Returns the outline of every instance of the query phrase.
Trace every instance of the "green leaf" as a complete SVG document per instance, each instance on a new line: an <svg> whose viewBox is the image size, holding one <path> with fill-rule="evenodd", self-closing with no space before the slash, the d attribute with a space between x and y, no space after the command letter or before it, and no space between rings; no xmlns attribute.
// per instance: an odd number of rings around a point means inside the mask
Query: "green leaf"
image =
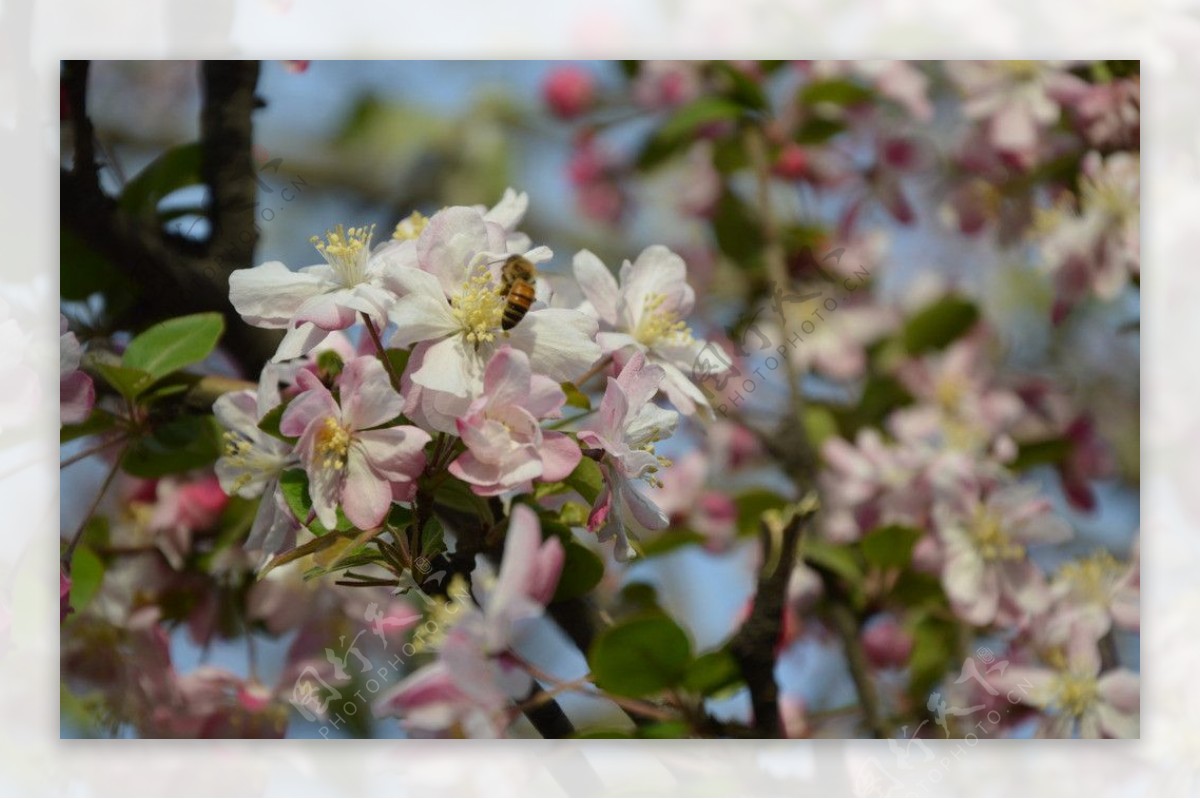
<svg viewBox="0 0 1200 799"><path fill-rule="evenodd" d="M706 96L680 108L650 137L637 157L637 166L642 169L651 169L661 164L690 144L697 128L717 122L737 120L743 112L743 108L739 103L720 97Z"/></svg>
<svg viewBox="0 0 1200 799"><path fill-rule="evenodd" d="M768 100L760 83L737 66L725 61L718 61L713 64L714 69L725 77L729 84L726 94L732 100L746 109L754 111L760 111L768 108Z"/></svg>
<svg viewBox="0 0 1200 799"><path fill-rule="evenodd" d="M851 81L842 79L832 79L814 82L802 88L799 93L799 99L802 104L810 106L821 104L832 104L840 106L850 106L864 103L873 99L874 94L871 90Z"/></svg>
<svg viewBox="0 0 1200 799"><path fill-rule="evenodd" d="M385 355L395 374L402 375L407 367L408 362L411 354L411 350L392 348L385 349Z"/></svg>
<svg viewBox="0 0 1200 799"><path fill-rule="evenodd" d="M845 124L839 121L817 117L812 117L803 124L793 137L796 142L803 145L816 145L823 144L846 129Z"/></svg>
<svg viewBox="0 0 1200 799"><path fill-rule="evenodd" d="M829 438L837 435L839 429L836 417L832 410L826 406L815 403L808 403L804 410L804 424L808 440L813 449L819 451L822 444Z"/></svg>
<svg viewBox="0 0 1200 799"><path fill-rule="evenodd" d="M591 402L588 396L571 382L562 382L561 387L566 397L566 405L587 411L591 411Z"/></svg>
<svg viewBox="0 0 1200 799"><path fill-rule="evenodd" d="M143 370L99 361L95 361L90 365L102 378L127 399L132 400L138 396L143 390L151 385L153 381L152 376Z"/></svg>
<svg viewBox="0 0 1200 799"><path fill-rule="evenodd" d="M576 739L631 739L635 737L634 732L623 730L607 729L602 729L590 730L578 732L571 737Z"/></svg>
<svg viewBox="0 0 1200 799"><path fill-rule="evenodd" d="M954 623L930 616L924 616L913 627L913 651L908 665L910 673L909 695L924 707L924 698L945 674L948 668L952 668L955 654L956 630Z"/></svg>
<svg viewBox="0 0 1200 799"><path fill-rule="evenodd" d="M139 369L149 374L156 380L205 359L212 351L224 330L224 319L220 313L210 312L169 319L151 327L133 339L128 346L123 357L123 365L130 368Z"/></svg>
<svg viewBox="0 0 1200 799"><path fill-rule="evenodd" d="M446 548L444 540L444 530L441 521L433 516L427 520L421 533L420 546L420 554L428 559L442 553Z"/></svg>
<svg viewBox="0 0 1200 799"><path fill-rule="evenodd" d="M911 609L945 606L947 600L940 581L936 576L910 570L906 570L900 575L889 593L888 599Z"/></svg>
<svg viewBox="0 0 1200 799"><path fill-rule="evenodd" d="M858 404L851 408L835 412L842 435L849 439L853 439L857 431L863 427L876 425L893 410L911 402L912 398L905 388L894 378L886 375L871 374L868 378Z"/></svg>
<svg viewBox="0 0 1200 799"><path fill-rule="evenodd" d="M1017 455L1008 467L1014 471L1020 471L1041 465L1061 463L1071 452L1071 440L1064 438L1052 438L1038 441L1024 442L1018 445Z"/></svg>
<svg viewBox="0 0 1200 799"><path fill-rule="evenodd" d="M902 568L907 566L911 561L913 547L922 534L921 530L899 525L888 525L871 531L862 539L861 546L864 558L869 564L882 568Z"/></svg>
<svg viewBox="0 0 1200 799"><path fill-rule="evenodd" d="M769 511L782 509L789 503L788 499L771 490L754 487L734 497L734 503L737 510L737 527L739 535L752 535L758 533L763 514Z"/></svg>
<svg viewBox="0 0 1200 799"><path fill-rule="evenodd" d="M285 436L280 429L281 420L291 400L287 400L274 407L265 414L259 421L257 425L259 429L268 434L285 442L294 444L299 438Z"/></svg>
<svg viewBox="0 0 1200 799"><path fill-rule="evenodd" d="M823 541L813 540L806 540L803 546L803 556L806 561L838 576L852 585L859 585L863 579L862 569L853 551L847 547L834 545Z"/></svg>
<svg viewBox="0 0 1200 799"><path fill-rule="evenodd" d="M704 544L707 540L705 536L693 530L680 528L667 530L635 545L641 557L653 557L663 555L683 547Z"/></svg>
<svg viewBox="0 0 1200 799"><path fill-rule="evenodd" d="M331 532L322 522L313 515L307 474L302 469L290 469L280 475L279 486L288 507L298 522L318 537L325 536ZM338 522L334 529L345 531L353 528L339 507L338 512Z"/></svg>
<svg viewBox="0 0 1200 799"><path fill-rule="evenodd" d="M975 304L970 301L954 295L948 295L922 309L910 318L901 334L904 347L909 354L917 354L944 348L971 329L979 318L979 312Z"/></svg>
<svg viewBox="0 0 1200 799"><path fill-rule="evenodd" d="M743 677L739 666L730 653L724 649L718 649L700 655L689 665L684 680L684 686L689 690L706 697L725 692L743 682Z"/></svg>
<svg viewBox="0 0 1200 799"><path fill-rule="evenodd" d="M763 237L760 224L741 199L733 192L726 188L719 198L714 210L712 220L713 231L718 245L722 252L741 265L754 259L763 249Z"/></svg>
<svg viewBox="0 0 1200 799"><path fill-rule="evenodd" d="M72 425L63 425L60 431L60 445L84 437L98 434L114 428L117 420L115 416L99 408L94 408L92 412L83 422Z"/></svg>
<svg viewBox="0 0 1200 799"><path fill-rule="evenodd" d="M570 488L578 492L589 505L594 504L603 487L603 475L597 462L585 456L576 468L563 482Z"/></svg>
<svg viewBox="0 0 1200 799"><path fill-rule="evenodd" d="M666 721L653 723L637 728L637 737L641 739L678 739L691 737L691 727L684 721Z"/></svg>
<svg viewBox="0 0 1200 799"><path fill-rule="evenodd" d="M603 579L604 569L603 561L587 547L573 540L564 541L565 557L562 572L552 600L556 602L575 598L587 594Z"/></svg>
<svg viewBox="0 0 1200 799"><path fill-rule="evenodd" d="M105 564L95 552L85 545L77 546L72 556L70 571L71 582L69 600L72 608L77 612L83 611L101 586L105 571Z"/></svg>
<svg viewBox="0 0 1200 799"><path fill-rule="evenodd" d="M119 200L120 208L134 215L149 215L155 212L160 201L169 194L179 189L202 183L201 170L201 148L197 142L167 149L126 184Z"/></svg>
<svg viewBox="0 0 1200 799"><path fill-rule="evenodd" d="M122 468L128 473L137 477L152 478L191 470L211 465L220 455L222 450L221 429L212 416L188 416L164 424L158 427L149 435L139 439L128 449L122 461Z"/></svg>
<svg viewBox="0 0 1200 799"><path fill-rule="evenodd" d="M280 553L270 560L258 573L259 580L263 578L267 573L276 568L299 559L307 555L318 553L344 541L341 537L333 535L326 535L311 540L286 552Z"/></svg>
<svg viewBox="0 0 1200 799"><path fill-rule="evenodd" d="M588 660L596 685L603 690L623 696L638 697L654 694L680 684L684 678L691 660L691 647L687 635L675 622L660 613L628 619L604 631L595 640L589 653Z"/></svg>

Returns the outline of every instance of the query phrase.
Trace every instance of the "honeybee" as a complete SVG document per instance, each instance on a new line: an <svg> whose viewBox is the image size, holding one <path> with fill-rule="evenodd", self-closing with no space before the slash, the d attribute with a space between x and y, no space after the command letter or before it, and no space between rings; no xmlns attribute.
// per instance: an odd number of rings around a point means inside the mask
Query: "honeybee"
<svg viewBox="0 0 1200 799"><path fill-rule="evenodd" d="M534 264L521 255L513 254L505 260L501 273L501 285L498 292L507 300L503 313L501 328L505 331L511 330L525 317L536 297L535 279L536 271Z"/></svg>

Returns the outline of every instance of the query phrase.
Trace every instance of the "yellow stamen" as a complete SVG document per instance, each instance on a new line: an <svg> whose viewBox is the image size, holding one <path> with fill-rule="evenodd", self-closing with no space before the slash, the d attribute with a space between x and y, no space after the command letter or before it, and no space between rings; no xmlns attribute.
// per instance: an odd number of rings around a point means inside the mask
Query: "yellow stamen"
<svg viewBox="0 0 1200 799"><path fill-rule="evenodd" d="M1002 520L994 513L984 508L976 513L971 531L977 549L985 560L992 561L1019 560L1024 558L1026 550L1022 544L1013 540L1003 528Z"/></svg>
<svg viewBox="0 0 1200 799"><path fill-rule="evenodd" d="M346 455L350 442L350 433L332 416L324 419L321 429L317 432L315 446L316 454L322 458L321 466L326 469L339 470L344 468Z"/></svg>
<svg viewBox="0 0 1200 799"><path fill-rule="evenodd" d="M641 317L632 335L638 342L649 347L658 343L685 344L694 341L693 334L685 322L680 319L675 311L663 309L662 306L666 300L666 296L658 293L652 293L645 298Z"/></svg>
<svg viewBox="0 0 1200 799"><path fill-rule="evenodd" d="M1110 552L1102 551L1065 564L1059 569L1058 577L1069 586L1071 593L1089 602L1106 606L1111 598L1112 592L1124 569L1121 563Z"/></svg>
<svg viewBox="0 0 1200 799"><path fill-rule="evenodd" d="M343 225L339 225L327 232L324 240L314 235L310 240L338 275L344 286L349 287L359 284L365 279L365 269L370 251L370 244L375 226L345 229Z"/></svg>
<svg viewBox="0 0 1200 799"><path fill-rule="evenodd" d="M451 299L452 311L461 326L467 341L476 346L480 344L492 342L501 326L506 301L505 297L498 293L492 274L485 266L481 266L463 284Z"/></svg>
<svg viewBox="0 0 1200 799"><path fill-rule="evenodd" d="M1077 718L1083 716L1096 702L1098 695L1098 686L1096 677L1081 673L1066 672L1060 674L1055 678L1052 689L1053 695L1053 705L1059 708L1064 714Z"/></svg>
<svg viewBox="0 0 1200 799"><path fill-rule="evenodd" d="M418 238L425 229L429 222L429 218L417 211L414 211L406 218L397 224L392 235L393 239L402 240L412 240Z"/></svg>

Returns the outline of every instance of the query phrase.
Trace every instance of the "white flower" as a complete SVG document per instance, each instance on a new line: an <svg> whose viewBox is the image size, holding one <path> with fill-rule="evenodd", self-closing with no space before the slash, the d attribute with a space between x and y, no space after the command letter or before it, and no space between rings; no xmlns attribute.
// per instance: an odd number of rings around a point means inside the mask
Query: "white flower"
<svg viewBox="0 0 1200 799"><path fill-rule="evenodd" d="M684 370L693 370L706 343L694 337L684 320L694 307L696 295L686 280L686 265L683 259L665 247L656 245L645 249L633 263L626 261L620 271L619 282L596 256L585 249L574 257L574 273L587 300L584 309L593 312L604 326L597 339L605 354L628 350L644 353L648 361L662 368L665 374L662 388L673 405L685 414L701 413L711 415L711 407L703 392L689 379ZM727 364L716 365L716 371L725 371Z"/></svg>
<svg viewBox="0 0 1200 799"><path fill-rule="evenodd" d="M617 540L614 553L618 560L625 560L634 554L627 535L629 529L637 533L663 529L670 523L665 513L639 489L636 481L642 480L661 488L661 483L654 475L662 467L671 465L669 461L653 453L653 444L671 435L678 421L678 413L660 408L651 402L666 376L661 366L646 364L645 356L639 352L627 363L617 378L610 378L596 418L578 431L578 438L582 446L605 451L600 465L606 483L589 516L589 529L597 532L599 540L605 541L615 536Z"/></svg>
<svg viewBox="0 0 1200 799"><path fill-rule="evenodd" d="M226 393L217 399L213 407L214 414L224 429L225 448L214 469L223 491L228 495L236 495L248 499L263 497L246 542L249 549L261 549L268 557L281 549L290 535L294 535L297 527L278 492L278 480L282 471L296 464L297 459L290 445L260 429L258 424L262 417L279 403L280 397L275 369L269 365L264 371L257 393L249 390Z"/></svg>
<svg viewBox="0 0 1200 799"><path fill-rule="evenodd" d="M493 352L503 344L527 353L534 372L561 382L575 379L597 361L601 352L595 341L596 321L580 311L534 306L515 327L505 332L501 327L506 301L501 289L500 268L508 253L508 231L502 224L490 220L476 208L451 207L434 215L415 243L419 267L401 267L389 273L386 284L400 297L389 313L397 328L391 343L395 347L418 345L412 354L422 365L408 377L422 388L460 398L475 397L483 388L483 371ZM550 258L549 249L540 247L524 254L534 264Z"/></svg>
<svg viewBox="0 0 1200 799"><path fill-rule="evenodd" d="M1139 734L1140 683L1138 675L1126 668L1116 668L1101 674L1101 661L1094 637L1081 630L1075 630L1065 647L1047 653L1048 668L1009 666L1001 675L988 677L993 686L1009 697L1019 696L1022 703L1043 709L1049 716L1040 731L1044 737L1071 738L1077 730L1081 738L1137 738Z"/></svg>
<svg viewBox="0 0 1200 799"><path fill-rule="evenodd" d="M398 266L415 264L415 251L412 242L392 242L372 253L370 248L373 228L345 228L340 225L327 233L324 239L313 237L312 241L326 262L292 271L280 261L272 261L250 269L235 270L230 276L230 300L248 324L269 329L286 329L287 333L273 360L280 361L302 356L322 341L330 332L351 327L362 313L378 326L383 325L394 296L383 287L384 273Z"/></svg>

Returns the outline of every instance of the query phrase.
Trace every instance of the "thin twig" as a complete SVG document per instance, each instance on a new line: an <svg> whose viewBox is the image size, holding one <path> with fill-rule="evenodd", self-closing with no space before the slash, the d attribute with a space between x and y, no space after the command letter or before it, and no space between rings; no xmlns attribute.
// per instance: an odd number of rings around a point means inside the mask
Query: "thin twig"
<svg viewBox="0 0 1200 799"><path fill-rule="evenodd" d="M61 558L62 563L68 570L72 561L73 553L82 537L83 532L94 515L107 491L119 470L120 464L125 451L124 447L114 459L113 463L99 491L73 536Z"/></svg>
<svg viewBox="0 0 1200 799"><path fill-rule="evenodd" d="M60 470L68 467L84 459L97 454L114 445L127 440L130 435L126 432L122 432L106 441L77 453L60 462Z"/></svg>
<svg viewBox="0 0 1200 799"><path fill-rule="evenodd" d="M395 371L394 365L387 356L386 349L383 344L380 332L367 313L361 313L364 322L369 335L375 345L378 357L382 363L388 375L394 390L399 393L401 389L401 378Z"/></svg>
<svg viewBox="0 0 1200 799"><path fill-rule="evenodd" d="M614 357L610 354L605 356L573 383L576 387L581 389L585 383L608 368L611 364Z"/></svg>

